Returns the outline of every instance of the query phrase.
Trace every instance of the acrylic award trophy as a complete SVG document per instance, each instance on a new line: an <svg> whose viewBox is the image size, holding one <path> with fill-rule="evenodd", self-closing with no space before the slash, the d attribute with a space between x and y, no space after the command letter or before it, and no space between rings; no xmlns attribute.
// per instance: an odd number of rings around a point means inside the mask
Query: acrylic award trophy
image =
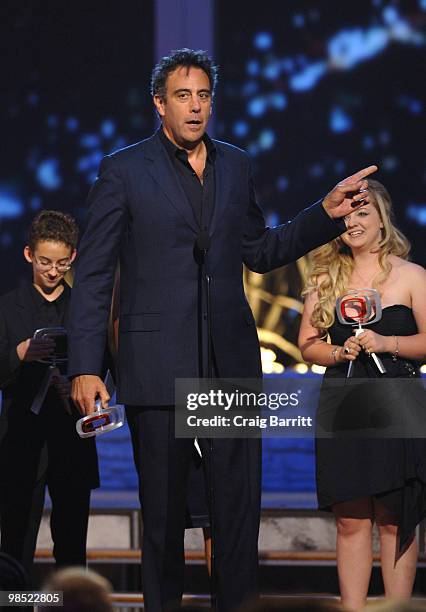
<svg viewBox="0 0 426 612"><path fill-rule="evenodd" d="M100 435L117 429L124 424L124 413L123 406L119 405L109 406L103 410L101 404L101 400L95 401L96 410L92 413L79 419L76 424L76 428L77 432L81 438L86 438ZM114 392L114 386L110 372L108 371L104 381L107 391L111 397Z"/></svg>
<svg viewBox="0 0 426 612"><path fill-rule="evenodd" d="M39 389L31 405L31 411L35 414L39 414L49 388L51 383L52 377L61 375L58 364L63 364L67 362L67 332L65 328L61 327L47 327L38 329L34 333L34 339L50 338L55 341L55 347L52 354L36 361L41 363L48 364L49 366L43 378ZM61 398L67 411L72 412L67 398Z"/></svg>
<svg viewBox="0 0 426 612"><path fill-rule="evenodd" d="M336 301L336 309L339 322L345 325L349 325L356 327L355 332L355 338L365 331L363 326L372 324L381 319L382 313L380 295L375 289L363 288L362 289L348 290L346 294L340 297ZM385 374L386 370L380 358L373 352L368 355L372 359L380 374ZM353 373L354 362L350 360L348 368L347 377L351 377Z"/></svg>

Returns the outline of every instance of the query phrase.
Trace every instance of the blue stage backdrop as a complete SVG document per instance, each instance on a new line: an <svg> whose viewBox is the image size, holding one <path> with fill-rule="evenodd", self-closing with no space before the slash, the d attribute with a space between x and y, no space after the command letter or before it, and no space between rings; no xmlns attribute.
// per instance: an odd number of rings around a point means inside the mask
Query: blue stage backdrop
<svg viewBox="0 0 426 612"><path fill-rule="evenodd" d="M393 197L398 223L413 242L413 260L426 262L424 231L426 225L424 121L424 80L421 68L424 61L426 8L425 0L361 0L354 2L304 0L293 2L270 0L262 4L246 2L242 0L218 0L216 18L217 59L221 67L221 84L216 104L216 126L219 138L230 141L248 150L254 161L258 193L272 223L290 218L297 210L319 198L340 179L369 164L376 163L380 169L376 176L388 189Z"/></svg>
<svg viewBox="0 0 426 612"><path fill-rule="evenodd" d="M87 193L96 176L99 163L104 155L150 134L154 128L155 119L149 93L149 80L154 57L153 7L151 1L127 0L125 4L95 0L86 4L48 0L32 0L28 2L5 2L0 8L1 35L3 46L2 81L0 100L2 110L0 122L3 143L0 168L0 255L2 262L1 292L13 287L28 274L22 255L28 223L41 207L71 211L83 225Z"/></svg>

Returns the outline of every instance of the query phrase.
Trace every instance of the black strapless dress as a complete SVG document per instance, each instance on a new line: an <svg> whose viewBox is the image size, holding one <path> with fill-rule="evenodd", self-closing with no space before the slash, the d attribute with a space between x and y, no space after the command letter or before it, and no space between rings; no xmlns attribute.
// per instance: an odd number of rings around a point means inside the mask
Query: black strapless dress
<svg viewBox="0 0 426 612"><path fill-rule="evenodd" d="M320 509L329 510L336 503L374 495L398 517L400 540L400 552L407 545L416 526L426 515L426 439L418 437L404 438L341 438L332 433L330 438L316 437L316 470L318 505ZM381 321L367 327L382 335L408 336L418 333L412 309L402 305L395 305L383 309ZM380 354L387 371L385 378L416 378L420 376L417 363L401 358L394 362L390 354ZM327 386L334 384L333 379L346 378L347 364L326 368L317 419L335 423L327 414ZM361 353L354 366L354 378L372 379L382 377L366 353ZM414 400L403 398L415 404L415 410L426 426L426 397L421 381L413 381L415 387ZM353 334L351 327L343 325L336 321L329 330L332 344L342 345L347 338ZM343 402L341 406L353 420L365 413L365 405L373 395L364 392L357 411L353 401L349 406ZM386 398L381 390L380 401L386 406ZM386 383L380 387L386 390ZM334 381L339 385L344 381Z"/></svg>

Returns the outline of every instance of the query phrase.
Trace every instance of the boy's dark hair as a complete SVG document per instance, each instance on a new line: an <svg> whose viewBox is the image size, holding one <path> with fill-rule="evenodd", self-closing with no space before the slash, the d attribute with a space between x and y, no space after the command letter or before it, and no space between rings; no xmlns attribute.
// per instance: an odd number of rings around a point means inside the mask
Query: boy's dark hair
<svg viewBox="0 0 426 612"><path fill-rule="evenodd" d="M193 67L202 69L209 78L211 93L213 97L217 82L218 66L216 66L206 52L201 50L193 50L186 48L176 50L172 51L170 55L162 58L155 66L152 72L151 83L151 96L157 95L164 100L166 96L166 82L169 74L179 67L183 66L188 68Z"/></svg>
<svg viewBox="0 0 426 612"><path fill-rule="evenodd" d="M28 244L31 250L34 251L38 242L43 241L49 241L63 243L73 250L76 248L78 240L78 227L74 218L69 214L53 210L43 210L36 215L31 224L28 233Z"/></svg>

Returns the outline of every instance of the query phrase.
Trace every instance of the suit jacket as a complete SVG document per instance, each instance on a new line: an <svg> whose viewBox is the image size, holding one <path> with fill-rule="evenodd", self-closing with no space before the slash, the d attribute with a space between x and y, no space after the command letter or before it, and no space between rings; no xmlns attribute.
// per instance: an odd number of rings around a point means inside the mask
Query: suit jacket
<svg viewBox="0 0 426 612"><path fill-rule="evenodd" d="M174 382L176 378L195 378L199 375L198 346L199 269L194 257L194 246L199 230L192 208L185 195L168 155L156 133L150 138L105 157L101 164L99 175L90 193L87 226L81 241L70 311L69 365L71 374L99 374L106 337L115 268L119 258L121 275L118 362L118 400L123 403L138 405L170 405L174 403ZM212 340L220 377L252 378L261 376L260 354L255 322L244 293L242 277L243 263L256 272L266 272L295 260L310 250L340 235L345 229L344 223L331 220L320 203L302 211L292 222L273 228L265 227L264 217L257 201L249 161L245 152L229 144L215 141L217 152L215 167L215 205L209 229L211 243L205 262L211 278Z"/></svg>

